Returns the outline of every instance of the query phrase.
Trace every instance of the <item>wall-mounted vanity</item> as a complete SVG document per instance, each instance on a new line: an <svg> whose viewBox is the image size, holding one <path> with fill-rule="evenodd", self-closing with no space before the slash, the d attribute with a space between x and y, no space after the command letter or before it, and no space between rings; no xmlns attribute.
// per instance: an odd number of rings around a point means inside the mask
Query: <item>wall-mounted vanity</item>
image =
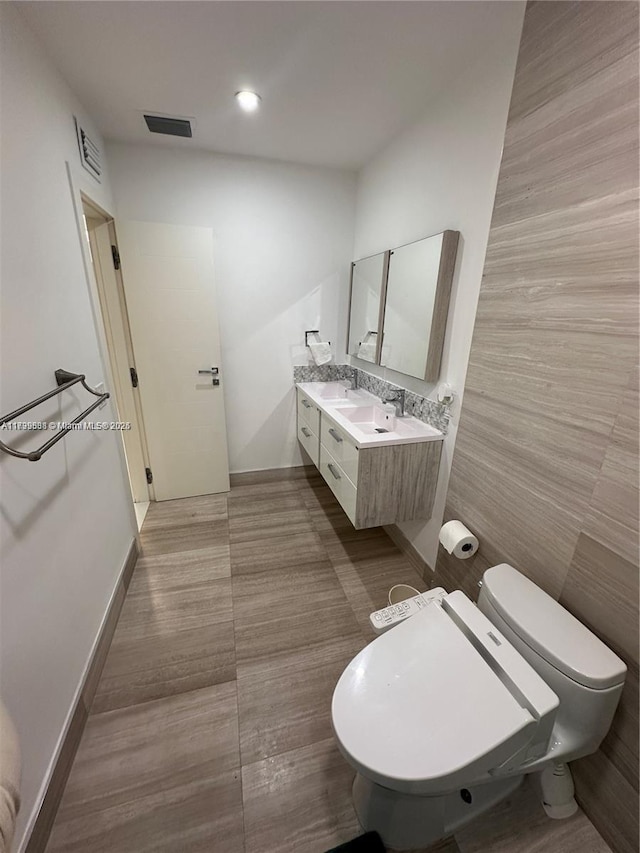
<svg viewBox="0 0 640 853"><path fill-rule="evenodd" d="M449 302L460 232L448 230L443 232L352 263L348 339L347 352L352 356L427 381L436 381L439 376Z"/></svg>
<svg viewBox="0 0 640 853"><path fill-rule="evenodd" d="M363 389L351 390L348 381L297 383L297 434L299 442L320 472L354 526L359 529L417 519L428 519L431 515L438 474L443 435L439 430L411 416L395 417L393 406L385 406L377 397Z"/></svg>

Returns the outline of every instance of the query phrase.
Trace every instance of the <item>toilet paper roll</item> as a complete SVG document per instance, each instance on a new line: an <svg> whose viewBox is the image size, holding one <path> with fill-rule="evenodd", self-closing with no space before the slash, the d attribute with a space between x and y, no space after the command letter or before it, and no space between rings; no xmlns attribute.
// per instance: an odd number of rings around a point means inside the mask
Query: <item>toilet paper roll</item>
<svg viewBox="0 0 640 853"><path fill-rule="evenodd" d="M447 552L460 559L467 559L475 554L479 546L478 540L468 528L463 523L458 520L451 520L443 525L439 534L439 540Z"/></svg>

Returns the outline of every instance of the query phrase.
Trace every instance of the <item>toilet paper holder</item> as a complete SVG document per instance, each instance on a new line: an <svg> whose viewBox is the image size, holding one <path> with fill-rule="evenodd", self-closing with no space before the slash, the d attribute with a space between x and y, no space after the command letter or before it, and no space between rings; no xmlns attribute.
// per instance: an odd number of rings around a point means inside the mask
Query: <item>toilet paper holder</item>
<svg viewBox="0 0 640 853"><path fill-rule="evenodd" d="M448 553L459 559L467 559L475 555L479 546L479 542L476 536L460 521L456 519L452 519L444 524L441 528L439 534L439 541Z"/></svg>

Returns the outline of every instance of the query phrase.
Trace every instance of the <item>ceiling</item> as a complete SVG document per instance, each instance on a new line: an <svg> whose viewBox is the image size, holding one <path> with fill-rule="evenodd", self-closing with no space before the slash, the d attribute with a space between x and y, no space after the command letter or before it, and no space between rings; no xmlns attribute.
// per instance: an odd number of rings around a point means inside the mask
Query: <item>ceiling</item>
<svg viewBox="0 0 640 853"><path fill-rule="evenodd" d="M88 0L16 3L29 24L44 43L53 60L106 139L265 157L307 164L358 169L397 134L423 116L430 102L442 95L450 81L471 67L484 51L499 48L501 24L511 3L496 1L343 2L277 2L270 0L225 2L189 0ZM144 111L195 118L192 140L149 134L142 117ZM232 95L245 87L260 92L263 102L257 114L240 113Z"/></svg>

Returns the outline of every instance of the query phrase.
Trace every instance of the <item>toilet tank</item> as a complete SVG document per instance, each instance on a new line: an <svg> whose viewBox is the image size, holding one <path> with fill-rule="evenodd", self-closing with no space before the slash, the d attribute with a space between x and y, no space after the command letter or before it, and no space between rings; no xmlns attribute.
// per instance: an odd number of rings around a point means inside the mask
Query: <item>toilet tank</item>
<svg viewBox="0 0 640 853"><path fill-rule="evenodd" d="M509 564L501 564L488 569L484 574L478 607L509 640L559 697L560 703L553 734L559 759L567 761L595 752L608 731L624 685L626 666L604 643L554 599Z"/></svg>

